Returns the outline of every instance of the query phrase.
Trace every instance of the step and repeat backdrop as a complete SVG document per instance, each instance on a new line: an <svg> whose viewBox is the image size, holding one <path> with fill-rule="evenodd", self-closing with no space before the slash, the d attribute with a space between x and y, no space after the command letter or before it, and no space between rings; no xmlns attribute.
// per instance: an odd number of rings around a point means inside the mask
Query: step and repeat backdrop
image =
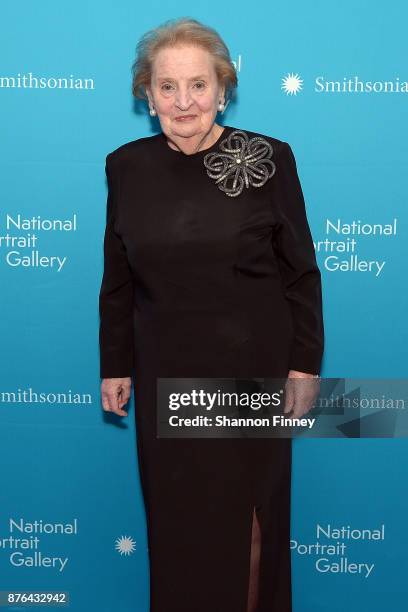
<svg viewBox="0 0 408 612"><path fill-rule="evenodd" d="M403 0L392 0L383 6L366 0L314 1L208 3L180 1L142 4L127 0L21 1L3 0L0 6L0 161L1 183L0 240L1 315L0 434L0 610L9 591L68 592L70 609L76 612L148 612L149 572L145 517L137 464L133 398L127 420L101 410L98 339L98 295L102 272L102 245L106 214L105 156L122 143L157 132L146 107L131 96L131 69L137 40L144 32L171 18L190 16L216 28L228 44L240 83L236 100L229 104L220 122L287 140L295 155L323 282L326 343L322 377L404 378L407 364L407 302L408 40L406 36L407 7ZM406 481L407 443L405 438L294 439L292 525L293 592L295 612L382 612L387 606L398 612L406 609L407 491Z"/></svg>

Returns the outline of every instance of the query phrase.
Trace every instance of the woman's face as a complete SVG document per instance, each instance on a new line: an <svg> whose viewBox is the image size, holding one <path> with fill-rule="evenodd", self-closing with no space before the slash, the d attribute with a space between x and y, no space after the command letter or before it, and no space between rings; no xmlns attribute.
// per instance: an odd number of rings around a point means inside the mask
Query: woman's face
<svg viewBox="0 0 408 612"><path fill-rule="evenodd" d="M151 85L147 90L149 100L156 110L163 131L169 138L176 137L176 139L192 137L207 134L212 128L217 112L219 101L224 102L224 88L219 84L213 63L213 59L209 52L199 46L184 46L162 48L157 54L153 63Z"/></svg>

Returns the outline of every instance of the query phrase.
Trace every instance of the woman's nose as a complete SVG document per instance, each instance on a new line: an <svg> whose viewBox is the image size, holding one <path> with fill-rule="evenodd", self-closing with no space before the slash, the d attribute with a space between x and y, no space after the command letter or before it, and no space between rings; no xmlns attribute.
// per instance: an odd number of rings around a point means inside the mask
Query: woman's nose
<svg viewBox="0 0 408 612"><path fill-rule="evenodd" d="M188 88L184 89L180 88L181 89L178 89L176 94L175 103L181 110L186 110L190 107L192 102L192 98Z"/></svg>

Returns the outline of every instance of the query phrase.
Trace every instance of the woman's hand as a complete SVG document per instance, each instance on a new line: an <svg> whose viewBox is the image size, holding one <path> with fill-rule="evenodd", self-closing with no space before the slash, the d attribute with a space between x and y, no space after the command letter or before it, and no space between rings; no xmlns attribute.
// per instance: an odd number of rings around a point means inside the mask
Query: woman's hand
<svg viewBox="0 0 408 612"><path fill-rule="evenodd" d="M285 387L285 392L286 398L284 410L285 414L292 412L289 418L300 418L311 409L319 393L320 387L320 378L312 374L300 372L294 370L290 370L288 376Z"/></svg>
<svg viewBox="0 0 408 612"><path fill-rule="evenodd" d="M103 409L108 412L110 411L122 416L126 416L129 414L122 408L126 404L130 397L132 380L130 376L124 378L106 378L102 380L101 387L101 394Z"/></svg>

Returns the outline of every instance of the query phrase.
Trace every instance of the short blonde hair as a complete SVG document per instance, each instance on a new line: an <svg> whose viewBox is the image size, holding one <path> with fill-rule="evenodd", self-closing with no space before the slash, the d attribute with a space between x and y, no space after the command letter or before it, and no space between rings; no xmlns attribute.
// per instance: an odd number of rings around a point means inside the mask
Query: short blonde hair
<svg viewBox="0 0 408 612"><path fill-rule="evenodd" d="M135 97L146 99L146 87L151 83L152 65L158 51L166 47L176 46L182 44L199 46L209 52L213 56L215 69L219 83L225 87L225 97L230 98L238 83L235 66L232 64L229 51L225 43L215 29L205 25L194 19L186 17L168 20L158 27L145 33L138 42L136 48L136 58L132 66L132 92Z"/></svg>

